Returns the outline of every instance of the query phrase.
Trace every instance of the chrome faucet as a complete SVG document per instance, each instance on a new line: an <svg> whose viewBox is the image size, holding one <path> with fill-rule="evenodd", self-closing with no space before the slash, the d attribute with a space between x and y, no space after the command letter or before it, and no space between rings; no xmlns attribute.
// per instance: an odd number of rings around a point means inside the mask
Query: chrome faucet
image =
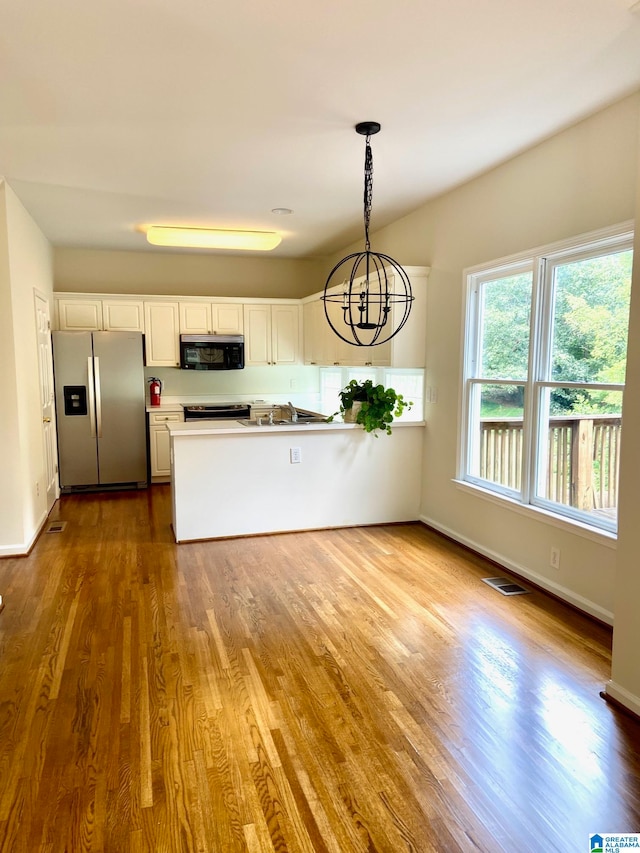
<svg viewBox="0 0 640 853"><path fill-rule="evenodd" d="M298 415L297 411L291 402L288 402L288 406L290 411L291 417L291 422L293 423L297 423L298 419Z"/></svg>

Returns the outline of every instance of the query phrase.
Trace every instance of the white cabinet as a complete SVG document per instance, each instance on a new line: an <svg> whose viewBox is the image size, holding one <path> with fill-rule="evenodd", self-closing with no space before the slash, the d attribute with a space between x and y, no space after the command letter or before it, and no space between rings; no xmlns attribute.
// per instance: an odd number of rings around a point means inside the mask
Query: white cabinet
<svg viewBox="0 0 640 853"><path fill-rule="evenodd" d="M304 363L311 365L323 364L322 342L323 336L322 324L326 322L324 314L324 309L322 301L318 299L313 301L307 302L303 305L303 338L304 344L303 349L304 359Z"/></svg>
<svg viewBox="0 0 640 853"><path fill-rule="evenodd" d="M145 340L146 362L147 366L179 367L179 317L178 302L149 301L144 303L145 323Z"/></svg>
<svg viewBox="0 0 640 853"><path fill-rule="evenodd" d="M391 340L377 346L363 347L350 345L341 339L330 327L325 315L320 293L304 304L304 345L305 363L312 364L350 366L389 366L395 368L424 368L426 344L426 285L429 267L404 267L410 279L414 298L408 320L402 330ZM336 328L340 329L343 324L343 311L339 302L327 302L327 308ZM393 275L390 275L390 285L393 290ZM334 289L339 293L342 288L338 286ZM391 322L397 319L392 316Z"/></svg>
<svg viewBox="0 0 640 853"><path fill-rule="evenodd" d="M57 299L58 329L65 331L144 331L144 321L143 302L139 300L111 298L107 299L80 297L66 297Z"/></svg>
<svg viewBox="0 0 640 853"><path fill-rule="evenodd" d="M102 301L103 327L105 331L131 331L144 332L144 305L142 301L109 299Z"/></svg>
<svg viewBox="0 0 640 853"><path fill-rule="evenodd" d="M244 305L245 344L245 365L264 365L271 364L271 313L270 306L260 305Z"/></svg>
<svg viewBox="0 0 640 853"><path fill-rule="evenodd" d="M58 329L64 331L98 331L103 329L102 300L98 299L61 299L56 299L58 315Z"/></svg>
<svg viewBox="0 0 640 853"><path fill-rule="evenodd" d="M298 363L300 358L300 306L296 304L244 304L245 353L245 366L272 365L292 365Z"/></svg>
<svg viewBox="0 0 640 853"><path fill-rule="evenodd" d="M411 283L414 298L408 320L403 328L389 343L390 349L390 366L396 368L424 368L426 364L427 281L430 267L404 267L405 271L408 275Z"/></svg>
<svg viewBox="0 0 640 853"><path fill-rule="evenodd" d="M272 352L272 363L292 365L298 363L300 358L299 338L300 330L300 307L296 305L274 305L271 309L271 330Z"/></svg>
<svg viewBox="0 0 640 853"><path fill-rule="evenodd" d="M360 348L349 344L337 335L331 327L325 315L321 330L322 338L320 351L325 364L346 366L364 363L364 358L367 353ZM347 333L348 329L344 323L344 314L341 304L333 302L327 302L327 311L334 325L339 330L343 325Z"/></svg>
<svg viewBox="0 0 640 853"><path fill-rule="evenodd" d="M180 302L179 307L179 325L181 334L211 334L211 310L210 303L202 302Z"/></svg>
<svg viewBox="0 0 640 853"><path fill-rule="evenodd" d="M149 441L151 478L156 481L170 479L170 437L165 425L170 422L183 422L183 415L179 412L154 413L149 413Z"/></svg>
<svg viewBox="0 0 640 853"><path fill-rule="evenodd" d="M180 301L179 307L180 317L180 334L243 334L243 303L220 303L205 301L198 302L194 301Z"/></svg>
<svg viewBox="0 0 640 853"><path fill-rule="evenodd" d="M313 301L305 303L303 309L304 331L304 356L306 364L351 366L365 363L364 359L371 357L370 347L365 349L353 346L342 340L333 330L328 322L323 301L318 298ZM338 329L342 323L343 317L342 308L337 303L328 302L327 308L332 319Z"/></svg>

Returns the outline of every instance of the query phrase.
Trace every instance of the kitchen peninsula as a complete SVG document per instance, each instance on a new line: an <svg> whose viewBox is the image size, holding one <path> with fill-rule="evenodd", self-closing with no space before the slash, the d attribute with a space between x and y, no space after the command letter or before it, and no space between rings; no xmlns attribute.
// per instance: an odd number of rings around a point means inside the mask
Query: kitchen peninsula
<svg viewBox="0 0 640 853"><path fill-rule="evenodd" d="M417 520L420 502L420 466L424 436L424 421L394 422L392 436L367 434L359 425L337 422L257 426L235 421L167 424L171 446L171 479L174 534L177 542L265 533Z"/></svg>

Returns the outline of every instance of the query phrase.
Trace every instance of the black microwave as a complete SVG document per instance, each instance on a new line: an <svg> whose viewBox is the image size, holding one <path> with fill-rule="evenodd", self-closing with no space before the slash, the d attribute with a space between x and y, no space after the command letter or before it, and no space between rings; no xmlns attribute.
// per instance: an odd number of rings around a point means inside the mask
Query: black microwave
<svg viewBox="0 0 640 853"><path fill-rule="evenodd" d="M195 370L231 370L244 368L244 335L180 335L180 364L182 369Z"/></svg>

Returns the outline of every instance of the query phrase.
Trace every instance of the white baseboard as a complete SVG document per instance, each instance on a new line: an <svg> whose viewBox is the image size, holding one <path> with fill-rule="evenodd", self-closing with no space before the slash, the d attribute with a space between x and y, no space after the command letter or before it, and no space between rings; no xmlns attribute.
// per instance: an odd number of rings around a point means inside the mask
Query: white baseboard
<svg viewBox="0 0 640 853"><path fill-rule="evenodd" d="M616 702L622 705L639 717L640 717L640 697L631 693L610 679L605 686L605 694Z"/></svg>
<svg viewBox="0 0 640 853"><path fill-rule="evenodd" d="M612 612L564 587L525 567L506 558L502 555L492 550L425 516L421 516L420 521L439 532L493 561L513 573L528 580L569 604L608 625L612 626L614 617Z"/></svg>
<svg viewBox="0 0 640 853"><path fill-rule="evenodd" d="M48 516L48 512L44 512L41 516L37 524L36 528L28 542L5 546L0 547L0 558L18 557L27 555L33 547L47 520Z"/></svg>

